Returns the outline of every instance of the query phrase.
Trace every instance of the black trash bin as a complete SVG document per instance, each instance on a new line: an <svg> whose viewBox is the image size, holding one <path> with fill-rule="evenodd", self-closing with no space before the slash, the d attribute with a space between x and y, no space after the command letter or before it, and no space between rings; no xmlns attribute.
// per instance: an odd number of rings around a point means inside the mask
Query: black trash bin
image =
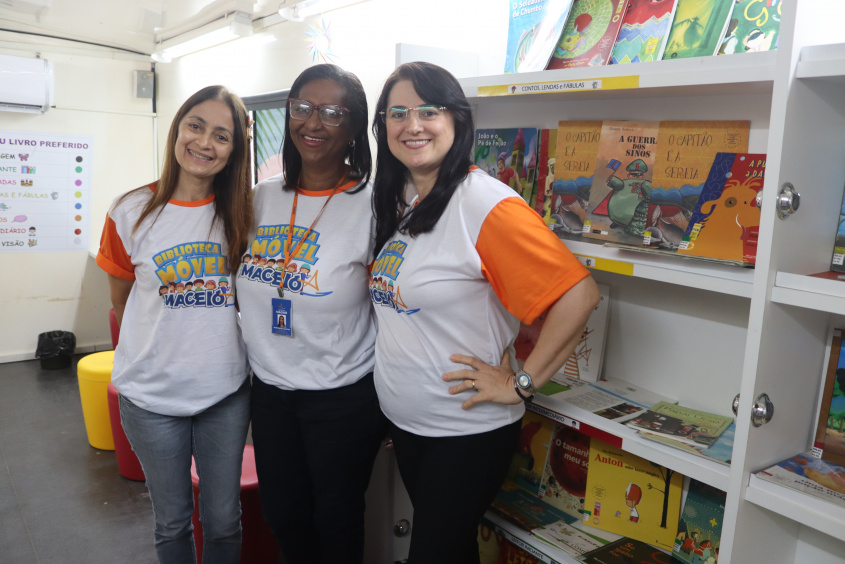
<svg viewBox="0 0 845 564"><path fill-rule="evenodd" d="M49 370L54 369L67 368L71 366L71 361L75 348L76 340L75 336L72 332L56 330L39 334L35 357L40 359L41 368Z"/></svg>

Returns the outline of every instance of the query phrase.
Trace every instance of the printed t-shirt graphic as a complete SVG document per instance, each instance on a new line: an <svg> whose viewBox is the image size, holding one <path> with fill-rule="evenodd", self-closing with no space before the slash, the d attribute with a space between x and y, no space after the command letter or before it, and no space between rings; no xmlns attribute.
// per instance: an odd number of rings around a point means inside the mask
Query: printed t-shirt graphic
<svg viewBox="0 0 845 564"><path fill-rule="evenodd" d="M374 305L391 307L399 313L414 314L420 309L409 310L402 299L396 279L399 273L399 268L404 260L403 255L408 246L406 242L399 240L393 240L386 245L373 265L369 283L371 297Z"/></svg>

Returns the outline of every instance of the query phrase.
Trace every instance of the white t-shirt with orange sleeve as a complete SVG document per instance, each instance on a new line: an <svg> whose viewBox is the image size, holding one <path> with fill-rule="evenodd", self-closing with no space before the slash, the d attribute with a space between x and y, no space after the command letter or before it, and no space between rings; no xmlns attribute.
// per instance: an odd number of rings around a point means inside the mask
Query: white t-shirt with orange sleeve
<svg viewBox="0 0 845 564"><path fill-rule="evenodd" d="M141 408L167 416L190 416L211 407L237 390L248 376L248 365L238 323L226 257L227 249L221 221L214 221L214 197L194 202L170 201L162 209L149 215L133 234L133 229L142 210L153 194L154 184L147 189L136 190L114 201L108 213L96 262L107 273L134 282L126 305L115 355L112 381L119 392Z"/></svg>
<svg viewBox="0 0 845 564"><path fill-rule="evenodd" d="M261 181L256 187L254 198L256 229L251 236L249 248L237 270L238 294L242 329L252 371L264 382L284 390L326 390L351 385L373 370L376 327L367 288L368 268L372 260L374 240L374 219L371 206L372 187L368 184L353 194L359 183L354 181L345 182L331 198L332 190L299 192L290 249L290 261L285 270L285 252L294 198L293 190L283 190L283 177L278 175ZM284 285L284 299L290 301L290 328L293 336L274 334L271 330L275 323L271 301L278 298L279 283Z"/></svg>
<svg viewBox="0 0 845 564"><path fill-rule="evenodd" d="M515 191L475 167L458 187L433 231L414 237L398 233L384 246L371 269L370 290L378 321L375 381L382 409L392 422L404 430L427 437L454 436L487 432L518 420L525 410L523 404L507 405L484 402L464 411L460 405L469 397L465 394L449 395L448 388L456 384L443 381L442 374L467 367L449 361L450 354L472 355L489 364L499 365L504 351L513 345L520 322L530 323L589 273Z"/></svg>

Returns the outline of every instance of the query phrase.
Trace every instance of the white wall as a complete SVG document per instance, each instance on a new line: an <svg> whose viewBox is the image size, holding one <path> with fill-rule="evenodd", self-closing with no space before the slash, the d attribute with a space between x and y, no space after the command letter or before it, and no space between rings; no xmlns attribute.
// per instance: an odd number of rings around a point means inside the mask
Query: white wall
<svg viewBox="0 0 845 564"><path fill-rule="evenodd" d="M86 135L93 136L93 168L89 249L96 249L109 204L116 195L154 179L154 139L150 100L136 99L133 94L133 70L149 70L149 63L139 58L132 59L82 55L77 52L69 54L56 47L49 50L39 49L41 57L54 62L55 82L55 107L42 115L0 112L0 129ZM34 358L38 333L53 330L69 330L77 336L77 352L111 349L108 320L109 300L106 276L96 265L89 252L25 252L0 254L0 363ZM35 51L3 48L0 52L16 56L35 57Z"/></svg>

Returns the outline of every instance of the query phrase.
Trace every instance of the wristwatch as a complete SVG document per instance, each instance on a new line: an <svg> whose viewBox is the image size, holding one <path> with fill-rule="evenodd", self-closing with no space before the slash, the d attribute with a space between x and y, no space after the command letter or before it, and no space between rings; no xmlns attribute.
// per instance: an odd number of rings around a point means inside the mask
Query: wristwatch
<svg viewBox="0 0 845 564"><path fill-rule="evenodd" d="M535 390L531 376L523 370L519 370L514 376L514 388L516 392L524 401L529 402L533 401Z"/></svg>

